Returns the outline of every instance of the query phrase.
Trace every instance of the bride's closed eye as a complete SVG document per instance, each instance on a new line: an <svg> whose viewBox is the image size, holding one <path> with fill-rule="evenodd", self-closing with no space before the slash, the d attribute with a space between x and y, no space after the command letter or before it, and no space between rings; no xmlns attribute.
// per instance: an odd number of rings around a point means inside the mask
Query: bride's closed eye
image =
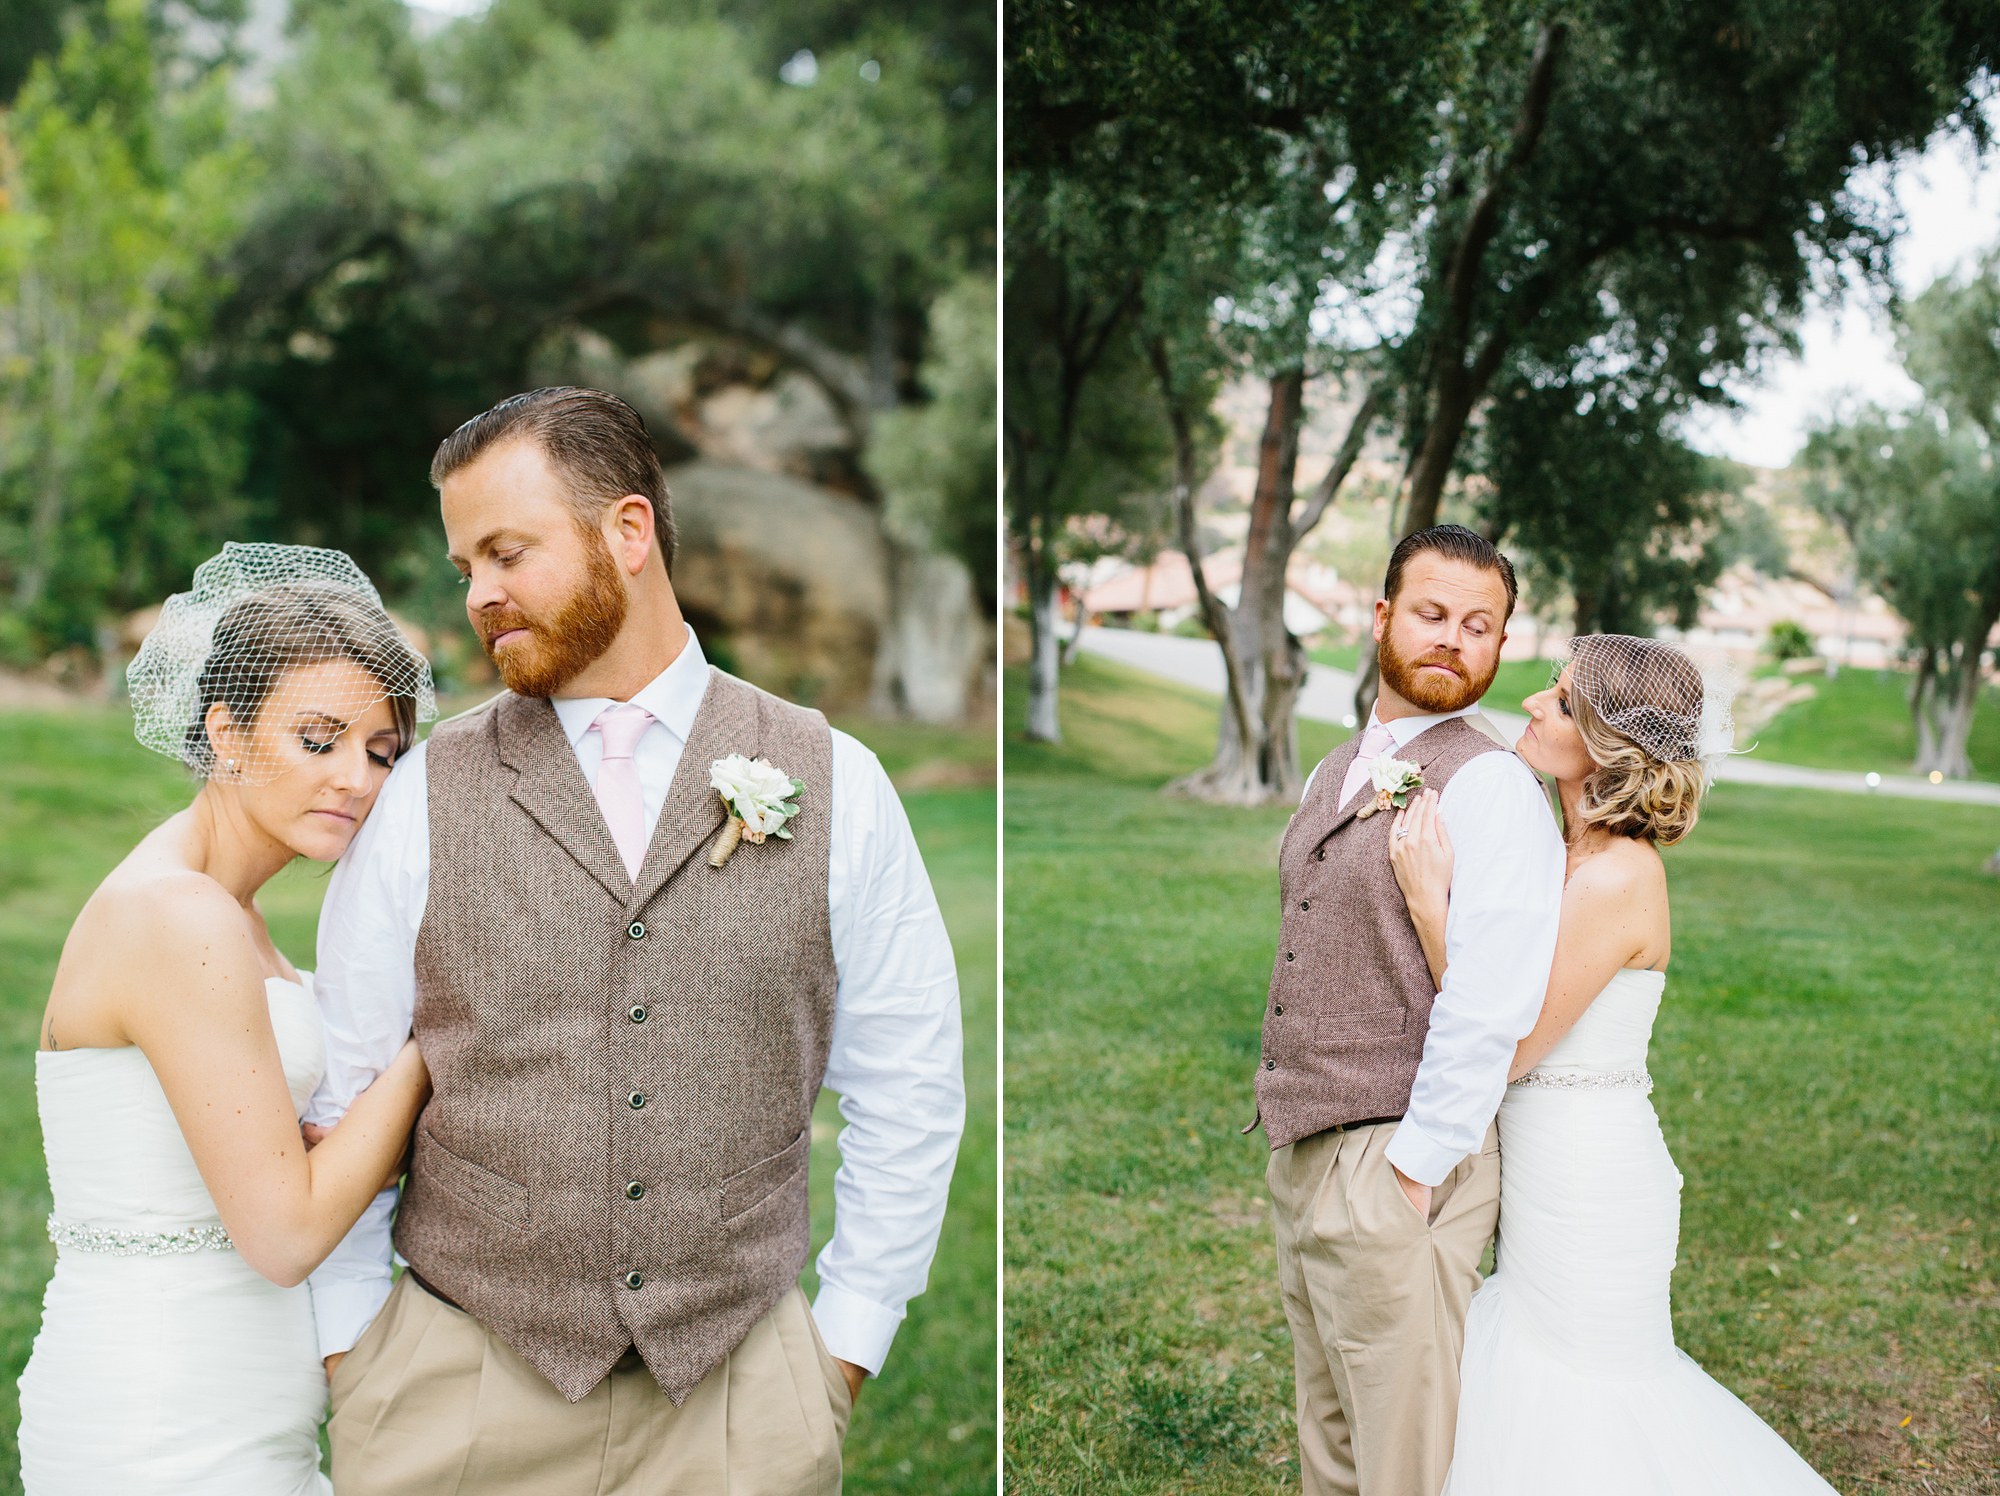
<svg viewBox="0 0 2000 1496"><path fill-rule="evenodd" d="M331 751L338 743L340 734L322 738L316 737L308 733L300 733L300 744L309 754L322 755ZM393 767L393 758L378 752L371 748L367 752L367 756L373 764L383 767Z"/></svg>

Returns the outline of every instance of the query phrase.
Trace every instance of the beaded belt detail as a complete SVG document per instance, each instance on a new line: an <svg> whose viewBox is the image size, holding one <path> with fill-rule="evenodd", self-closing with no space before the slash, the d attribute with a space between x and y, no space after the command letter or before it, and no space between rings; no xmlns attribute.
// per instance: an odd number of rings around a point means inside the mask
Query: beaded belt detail
<svg viewBox="0 0 2000 1496"><path fill-rule="evenodd" d="M1509 1084L1513 1086L1567 1090L1636 1089L1649 1095L1654 1088L1653 1079L1644 1068L1609 1072L1559 1073L1532 1071Z"/></svg>
<svg viewBox="0 0 2000 1496"><path fill-rule="evenodd" d="M204 1250L231 1250L234 1244L220 1224L195 1227L179 1231L150 1233L82 1225L63 1221L52 1214L47 1223L50 1240L59 1247L80 1251L122 1256L160 1256L192 1253Z"/></svg>

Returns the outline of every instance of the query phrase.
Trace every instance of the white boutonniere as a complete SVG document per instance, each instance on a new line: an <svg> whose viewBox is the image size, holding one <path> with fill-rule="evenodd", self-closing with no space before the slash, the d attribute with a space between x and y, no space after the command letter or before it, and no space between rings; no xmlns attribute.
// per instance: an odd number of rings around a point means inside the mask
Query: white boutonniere
<svg viewBox="0 0 2000 1496"><path fill-rule="evenodd" d="M744 839L759 845L769 837L792 839L785 823L799 812L798 798L804 793L804 784L762 758L752 759L733 753L711 763L711 783L728 808L731 816L708 859L711 866L720 869Z"/></svg>
<svg viewBox="0 0 2000 1496"><path fill-rule="evenodd" d="M1418 764L1393 758L1385 754L1374 758L1370 770L1371 784L1375 792L1375 798L1356 813L1356 819L1365 819L1380 811L1392 808L1400 809L1405 807L1413 793L1424 786L1422 767Z"/></svg>

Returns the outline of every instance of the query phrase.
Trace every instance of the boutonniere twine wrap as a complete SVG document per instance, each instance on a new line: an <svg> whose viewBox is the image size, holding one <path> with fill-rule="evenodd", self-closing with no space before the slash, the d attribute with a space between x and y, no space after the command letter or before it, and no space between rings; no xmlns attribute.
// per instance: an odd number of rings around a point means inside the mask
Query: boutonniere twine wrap
<svg viewBox="0 0 2000 1496"><path fill-rule="evenodd" d="M804 792L804 784L762 758L752 759L733 753L711 763L711 783L730 811L730 818L709 857L711 867L721 868L744 839L759 845L769 837L791 840L786 822L801 810L797 800Z"/></svg>
<svg viewBox="0 0 2000 1496"><path fill-rule="evenodd" d="M1370 776L1375 798L1356 813L1356 819L1365 819L1383 810L1404 808L1413 794L1424 786L1423 771L1419 764L1394 758L1385 754L1376 756L1371 765Z"/></svg>

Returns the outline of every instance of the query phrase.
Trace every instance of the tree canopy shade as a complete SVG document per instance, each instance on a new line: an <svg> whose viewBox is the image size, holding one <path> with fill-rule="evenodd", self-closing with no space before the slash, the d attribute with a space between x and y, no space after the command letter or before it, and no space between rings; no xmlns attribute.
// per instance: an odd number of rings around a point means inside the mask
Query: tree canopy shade
<svg viewBox="0 0 2000 1496"><path fill-rule="evenodd" d="M1241 370L1271 377L1273 469L1259 479L1280 535L1303 533L1289 475L1300 374L1334 371L1394 430L1404 471L1398 532L1434 524L1453 476L1481 475L1464 494L1485 525L1527 547L1564 546L1541 569L1583 586L1587 612L1650 623L1649 607L1682 602L1693 577L1641 563L1677 554L1715 506L1672 432L1691 405L1724 401L1723 382L1781 348L1813 274L1837 264L1880 276L1893 230L1844 190L1854 167L1918 146L1940 127L1984 131L1973 92L2000 39L1986 6L1945 3L1912 12L1850 0L1734 0L1661 8L1616 4L1254 5L1226 0L1099 8L1017 0L1009 30L1009 161L1020 174L1045 174L1144 227L1121 242L1150 316L1201 317ZM1199 279L1154 274L1177 257L1176 235L1211 233L1218 215L1239 227L1233 252ZM1236 651L1247 672L1283 676L1282 581L1265 590L1257 647ZM1281 750L1262 753L1261 792L1288 798L1298 783ZM1647 476L1642 489L1594 486L1619 468ZM1589 459L1556 473L1565 441L1580 441ZM1285 733L1277 720L1253 733L1274 745Z"/></svg>
<svg viewBox="0 0 2000 1496"><path fill-rule="evenodd" d="M65 426L85 467L122 462L120 522L108 524L75 481L64 486L99 555L58 587L33 560L35 526L20 443L0 449L0 578L15 603L4 624L17 662L92 636L105 613L156 598L223 532L343 547L406 603L449 588L426 469L442 433L528 384L550 339L588 328L630 358L696 337L727 344L760 379L795 370L820 387L851 438L814 478L874 503L894 503L904 530L992 575L991 464L981 505L963 444L901 424L902 460L868 454L879 418L919 410L956 432L978 420L977 298L994 287L992 21L922 0L876 7L826 0L757 5L704 0L497 0L485 14L420 37L400 0L296 0L286 59L268 78L268 99L248 104L181 62L186 36L124 0L109 0L1 119L14 185L0 224L9 270L42 285L97 262L50 263L38 204L65 190L89 211L61 219L71 238L93 231L127 258L90 269L116 294L98 315L145 355L157 401L144 418ZM32 387L0 365L0 407L54 422L53 375ZM98 176L49 176L60 152L41 143L59 117ZM95 76L116 71L123 102L106 114ZM118 190L127 170L154 196ZM693 455L660 432L668 461Z"/></svg>

